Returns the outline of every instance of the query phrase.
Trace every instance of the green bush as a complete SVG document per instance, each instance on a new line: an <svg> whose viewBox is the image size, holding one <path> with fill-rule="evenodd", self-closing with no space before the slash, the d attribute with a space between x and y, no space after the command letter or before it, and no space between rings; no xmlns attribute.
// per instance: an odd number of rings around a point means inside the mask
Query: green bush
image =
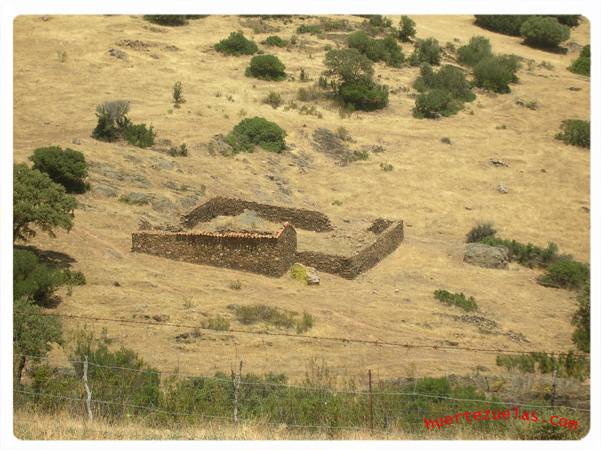
<svg viewBox="0 0 601 450"><path fill-rule="evenodd" d="M373 27L382 28L388 28L392 26L392 24L391 20L381 15L370 15L368 19L368 23Z"/></svg>
<svg viewBox="0 0 601 450"><path fill-rule="evenodd" d="M498 355L496 359L497 366L503 367L509 370L516 370L527 373L538 373L547 374L557 370L557 376L563 378L568 377L575 378L581 381L589 377L589 369L587 359L583 356L576 356L571 350L568 353L557 356L552 355L542 352L533 352L529 354L515 355Z"/></svg>
<svg viewBox="0 0 601 450"><path fill-rule="evenodd" d="M469 231L466 236L466 243L474 243L481 242L484 238L493 237L496 235L496 231L491 223L479 223Z"/></svg>
<svg viewBox="0 0 601 450"><path fill-rule="evenodd" d="M508 248L508 255L510 259L530 268L535 267L546 267L557 259L558 246L552 242L548 243L547 247L543 248L530 243L524 244L514 240L502 239L489 235L481 238L478 242L493 246L502 246Z"/></svg>
<svg viewBox="0 0 601 450"><path fill-rule="evenodd" d="M83 153L68 148L63 151L59 146L52 146L35 149L30 159L33 163L33 168L45 173L56 183L60 184L65 187L66 191L70 193L84 193L89 187L85 180L87 173L87 165Z"/></svg>
<svg viewBox="0 0 601 450"><path fill-rule="evenodd" d="M283 102L282 98L280 94L276 92L270 91L268 95L264 98L262 102L266 104L268 104L272 106L272 108L277 109Z"/></svg>
<svg viewBox="0 0 601 450"><path fill-rule="evenodd" d="M553 17L557 19L560 23L569 27L575 27L579 25L581 17L580 15L551 15L548 17Z"/></svg>
<svg viewBox="0 0 601 450"><path fill-rule="evenodd" d="M556 139L564 141L567 144L578 146L586 148L590 148L590 122L588 121L576 119L563 120L560 129L561 131L556 135Z"/></svg>
<svg viewBox="0 0 601 450"><path fill-rule="evenodd" d="M209 319L206 328L213 330L220 331L228 331L230 328L230 321L223 317L219 315L215 316L217 317L211 318Z"/></svg>
<svg viewBox="0 0 601 450"><path fill-rule="evenodd" d="M475 15L475 24L483 28L500 33L513 36L520 36L520 30L523 23L532 16L526 15Z"/></svg>
<svg viewBox="0 0 601 450"><path fill-rule="evenodd" d="M24 164L15 164L13 170L13 240L25 240L36 235L36 231L31 227L34 226L54 237L53 228L61 228L69 232L73 225L73 211L77 204L75 198L71 195L67 194L64 187L54 182L45 174L29 168Z"/></svg>
<svg viewBox="0 0 601 450"><path fill-rule="evenodd" d="M492 56L492 47L489 40L487 38L480 36L475 36L470 39L468 44L459 48L457 51L458 61L462 64L472 67L474 66L484 58Z"/></svg>
<svg viewBox="0 0 601 450"><path fill-rule="evenodd" d="M568 69L572 72L583 75L590 76L590 66L591 62L590 51L590 45L585 45L582 49L578 58L572 62Z"/></svg>
<svg viewBox="0 0 601 450"><path fill-rule="evenodd" d="M417 40L414 51L410 57L409 61L412 66L417 66L423 63L427 63L431 65L439 65L441 60L441 50L438 41L434 38L430 38L423 40Z"/></svg>
<svg viewBox="0 0 601 450"><path fill-rule="evenodd" d="M233 32L226 38L215 44L215 49L219 52L228 55L251 55L257 52L258 48L255 42L246 38L242 32L238 31L239 32Z"/></svg>
<svg viewBox="0 0 601 450"><path fill-rule="evenodd" d="M125 131L125 138L129 144L143 148L145 148L154 145L154 138L157 136L151 125L148 129L145 124L130 124Z"/></svg>
<svg viewBox="0 0 601 450"><path fill-rule="evenodd" d="M450 305L456 306L468 312L475 311L479 308L473 296L466 298L463 293L452 293L448 291L444 290L436 290L434 293L434 297L443 303Z"/></svg>
<svg viewBox="0 0 601 450"><path fill-rule="evenodd" d="M245 75L265 80L269 80L280 81L286 78L285 67L283 63L275 56L271 55L260 55L252 57L250 65L246 70Z"/></svg>
<svg viewBox="0 0 601 450"><path fill-rule="evenodd" d="M172 94L174 106L176 108L180 108L181 104L185 103L186 100L184 99L183 94L183 87L181 81L176 81L172 89Z"/></svg>
<svg viewBox="0 0 601 450"><path fill-rule="evenodd" d="M444 89L431 89L423 93L420 93L416 98L415 105L413 112L414 117L419 118L425 118L436 119L442 116L450 116L458 112L461 108L461 102L455 100L449 91Z"/></svg>
<svg viewBox="0 0 601 450"><path fill-rule="evenodd" d="M347 41L350 48L354 48L358 50L372 61L383 61L388 65L394 67L400 67L404 60L404 55L401 49L396 42L395 38L391 36L381 39L372 39L363 31L359 31L350 34Z"/></svg>
<svg viewBox="0 0 601 450"><path fill-rule="evenodd" d="M351 106L356 110L371 111L384 108L388 105L388 89L370 80L356 80L358 81L347 82L340 85L339 92L340 99L347 105Z"/></svg>
<svg viewBox="0 0 601 450"><path fill-rule="evenodd" d="M488 56L479 61L474 68L474 82L476 86L498 93L508 93L511 91L509 84L517 81L516 73L519 68L519 61L514 57L507 54L502 56Z"/></svg>
<svg viewBox="0 0 601 450"><path fill-rule="evenodd" d="M93 130L92 137L99 140L109 142L113 142L123 137L124 132L131 123L127 116L129 109L129 103L125 101L116 100L118 101L109 101L97 106L96 111L97 120L97 127Z"/></svg>
<svg viewBox="0 0 601 450"><path fill-rule="evenodd" d="M15 300L25 298L31 300L37 304L43 306L48 305L57 289L64 283L64 278L62 273L58 270L51 269L46 265L40 262L38 258L33 252L26 250L14 249L13 254L13 295Z"/></svg>
<svg viewBox="0 0 601 450"><path fill-rule="evenodd" d="M246 151L251 153L256 145L260 146L266 150L278 153L282 152L285 148L285 140L286 132L275 123L260 117L242 119L226 137L226 141L231 145L235 152Z"/></svg>
<svg viewBox="0 0 601 450"><path fill-rule="evenodd" d="M271 35L266 38L262 43L265 45L270 46L281 47L285 47L288 43L288 41L283 39L278 36L274 35Z"/></svg>
<svg viewBox="0 0 601 450"><path fill-rule="evenodd" d="M471 84L466 80L464 72L458 67L450 65L443 65L437 72L433 72L432 68L428 63L423 63L420 69L420 76L415 80L414 87L420 92L424 92L429 89L439 89L448 91L454 99L467 102L475 100L475 95L471 90Z"/></svg>
<svg viewBox="0 0 601 450"><path fill-rule="evenodd" d="M590 352L590 283L588 280L578 296L578 308L572 318L572 323L576 328L572 335L572 341L576 346L578 350L585 352Z"/></svg>
<svg viewBox="0 0 601 450"><path fill-rule="evenodd" d="M145 15L144 19L152 23L165 26L180 26L184 25L188 23L187 18L189 16L183 15Z"/></svg>
<svg viewBox="0 0 601 450"><path fill-rule="evenodd" d="M415 23L410 17L403 15L400 20L399 27L399 31L398 38L403 42L410 42L414 38L416 34Z"/></svg>
<svg viewBox="0 0 601 450"><path fill-rule="evenodd" d="M555 47L560 43L569 39L570 35L570 27L560 24L556 18L552 17L533 16L526 20L520 27L520 35L525 38L525 43L532 46L547 48L551 48Z"/></svg>
<svg viewBox="0 0 601 450"><path fill-rule="evenodd" d="M590 274L590 270L588 264L582 263L574 260L570 257L566 256L561 256L547 267L547 272L538 279L539 283L545 286L572 289L579 289L583 287L589 282Z"/></svg>

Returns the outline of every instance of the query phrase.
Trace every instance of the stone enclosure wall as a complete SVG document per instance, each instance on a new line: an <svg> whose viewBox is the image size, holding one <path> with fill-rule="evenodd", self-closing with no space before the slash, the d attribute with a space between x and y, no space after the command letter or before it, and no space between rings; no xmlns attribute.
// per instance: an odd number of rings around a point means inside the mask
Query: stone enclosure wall
<svg viewBox="0 0 601 450"><path fill-rule="evenodd" d="M368 270L376 265L383 259L394 251L404 239L404 230L403 221L398 222L392 222L385 231L381 233L374 243L364 248L354 255L350 257L346 257L311 251L297 252L296 257L297 262L311 266L320 271L337 275L347 279L355 279L359 274Z"/></svg>
<svg viewBox="0 0 601 450"><path fill-rule="evenodd" d="M180 232L176 233L149 231L140 231L132 234L132 251L150 254L180 261L254 272L270 276L282 276L294 262L297 245L296 233L293 226L285 223L283 228L274 234L268 233L185 233Z"/></svg>
<svg viewBox="0 0 601 450"><path fill-rule="evenodd" d="M270 221L283 223L287 222L293 225L294 227L318 232L329 231L333 229L331 222L327 216L317 211L276 206L230 198L220 197L215 197L196 208L181 218L181 225L187 228L191 228L202 222L208 222L219 216L235 216L243 213L245 209L256 211L257 216Z"/></svg>
<svg viewBox="0 0 601 450"><path fill-rule="evenodd" d="M241 200L217 197L196 208L181 218L182 226L189 229L201 222L207 222L219 216L226 215L233 216L241 214L246 208L255 211L258 216L271 221L281 221L285 222L282 228L275 233L259 232L171 232L151 230L141 230L132 234L132 251L149 254L181 261L247 271L275 277L282 276L296 261L315 268L320 271L337 275L347 279L353 279L376 265L398 247L404 238L403 221L394 222L378 218L370 229L377 237L375 241L350 257L311 251L297 252L297 235L294 226L313 231L328 231L334 229L328 217L316 211L267 205Z"/></svg>

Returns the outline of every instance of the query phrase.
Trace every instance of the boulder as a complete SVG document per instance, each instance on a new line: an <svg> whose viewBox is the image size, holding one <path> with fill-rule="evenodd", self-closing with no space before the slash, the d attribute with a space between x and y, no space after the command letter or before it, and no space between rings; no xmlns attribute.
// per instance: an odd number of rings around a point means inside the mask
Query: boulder
<svg viewBox="0 0 601 450"><path fill-rule="evenodd" d="M320 285L320 278L317 272L313 267L305 266L299 263L295 263L290 270L291 276L295 279L299 281L303 282L308 285Z"/></svg>
<svg viewBox="0 0 601 450"><path fill-rule="evenodd" d="M466 245L463 261L467 263L487 268L506 269L509 260L507 247L494 246L478 243L470 243Z"/></svg>

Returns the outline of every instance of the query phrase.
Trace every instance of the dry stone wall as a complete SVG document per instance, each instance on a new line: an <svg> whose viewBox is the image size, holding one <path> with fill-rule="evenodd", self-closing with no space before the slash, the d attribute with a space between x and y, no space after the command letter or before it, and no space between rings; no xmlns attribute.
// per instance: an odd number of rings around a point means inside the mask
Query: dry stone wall
<svg viewBox="0 0 601 450"><path fill-rule="evenodd" d="M181 222L184 227L191 228L202 222L208 222L219 216L235 216L243 213L245 209L253 210L261 218L275 222L287 222L298 228L320 232L333 230L331 222L327 216L317 211L302 209L277 206L264 204L232 198L216 197L201 205L182 217Z"/></svg>
<svg viewBox="0 0 601 450"><path fill-rule="evenodd" d="M270 276L282 276L294 262L297 245L296 231L290 224L285 224L283 228L274 234L268 233L177 233L142 231L132 234L132 251L139 252L191 263L204 264L258 273Z"/></svg>

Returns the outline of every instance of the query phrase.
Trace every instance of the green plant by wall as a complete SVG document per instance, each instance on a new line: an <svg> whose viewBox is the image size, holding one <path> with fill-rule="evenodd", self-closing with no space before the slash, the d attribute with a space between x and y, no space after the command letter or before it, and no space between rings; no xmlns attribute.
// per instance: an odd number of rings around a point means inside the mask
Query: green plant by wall
<svg viewBox="0 0 601 450"><path fill-rule="evenodd" d="M456 306L468 312L475 311L479 308L474 298L471 295L468 299L463 293L452 293L448 291L444 290L435 290L433 296L441 302L452 306Z"/></svg>

